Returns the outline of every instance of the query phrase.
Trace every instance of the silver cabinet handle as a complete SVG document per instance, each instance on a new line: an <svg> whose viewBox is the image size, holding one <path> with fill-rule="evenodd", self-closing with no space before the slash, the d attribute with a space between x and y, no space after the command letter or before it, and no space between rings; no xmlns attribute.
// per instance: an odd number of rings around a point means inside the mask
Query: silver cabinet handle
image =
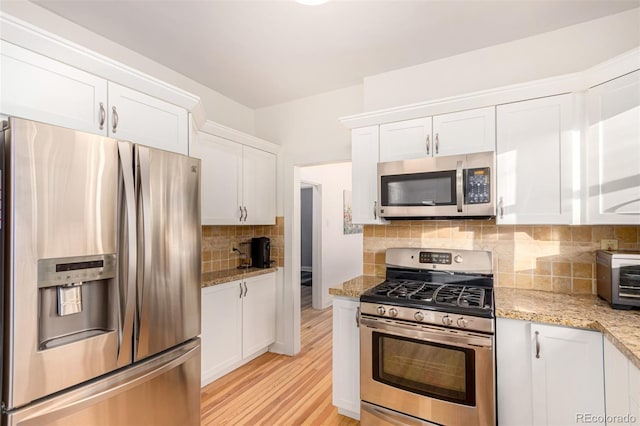
<svg viewBox="0 0 640 426"><path fill-rule="evenodd" d="M113 106L112 109L113 120L112 131L114 133L116 133L116 130L118 125L119 119L117 111L115 106Z"/></svg>
<svg viewBox="0 0 640 426"><path fill-rule="evenodd" d="M102 130L104 129L104 126L106 118L106 111L103 103L101 101L99 105L100 110L99 129Z"/></svg>
<svg viewBox="0 0 640 426"><path fill-rule="evenodd" d="M239 285L240 291L239 298L242 298L243 294L242 282L240 282Z"/></svg>
<svg viewBox="0 0 640 426"><path fill-rule="evenodd" d="M242 222L243 220L243 210L241 205L240 207L239 205L240 215L239 221Z"/></svg>
<svg viewBox="0 0 640 426"><path fill-rule="evenodd" d="M356 320L356 325L359 329L360 325L360 307L357 307L356 311L355 322Z"/></svg>
<svg viewBox="0 0 640 426"><path fill-rule="evenodd" d="M431 135L427 134L426 141L426 152L428 156L430 153L430 136Z"/></svg>
<svg viewBox="0 0 640 426"><path fill-rule="evenodd" d="M439 152L439 137L438 133L436 133L435 138L435 154L438 154Z"/></svg>
<svg viewBox="0 0 640 426"><path fill-rule="evenodd" d="M504 202L503 197L500 197L499 200L499 216L502 220L504 217Z"/></svg>
<svg viewBox="0 0 640 426"><path fill-rule="evenodd" d="M245 223L247 221L248 213L246 206L244 206L244 219Z"/></svg>
<svg viewBox="0 0 640 426"><path fill-rule="evenodd" d="M374 219L378 220L377 219L377 201L374 201L373 205L373 209Z"/></svg>
<svg viewBox="0 0 640 426"><path fill-rule="evenodd" d="M247 285L245 280L244 285L244 293L243 297L246 297L247 295L248 290Z"/></svg>
<svg viewBox="0 0 640 426"><path fill-rule="evenodd" d="M537 331L535 331L535 339L536 353L535 357L539 359L540 357L540 347L539 336L539 332Z"/></svg>

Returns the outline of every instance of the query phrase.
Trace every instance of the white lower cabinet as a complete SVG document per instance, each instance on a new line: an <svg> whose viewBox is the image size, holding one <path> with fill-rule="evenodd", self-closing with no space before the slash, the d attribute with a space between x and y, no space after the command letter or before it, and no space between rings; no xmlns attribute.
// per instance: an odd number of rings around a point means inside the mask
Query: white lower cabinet
<svg viewBox="0 0 640 426"><path fill-rule="evenodd" d="M607 423L611 425L620 424L629 424L636 425L640 424L640 370L619 351L612 343L605 339L604 344L605 386Z"/></svg>
<svg viewBox="0 0 640 426"><path fill-rule="evenodd" d="M201 333L202 345L201 385L204 386L224 375L266 351L269 345L275 342L276 288L276 273L270 273L208 287L202 289L202 329Z"/></svg>
<svg viewBox="0 0 640 426"><path fill-rule="evenodd" d="M337 407L340 414L360 420L360 364L359 329L357 321L357 312L359 305L359 299L335 297L333 301L333 379L332 404Z"/></svg>
<svg viewBox="0 0 640 426"><path fill-rule="evenodd" d="M496 325L496 348L498 415L498 423L502 426L546 425L557 426L584 423L604 425L605 407L603 352L603 338L600 332L550 325L546 325L524 321L499 318Z"/></svg>

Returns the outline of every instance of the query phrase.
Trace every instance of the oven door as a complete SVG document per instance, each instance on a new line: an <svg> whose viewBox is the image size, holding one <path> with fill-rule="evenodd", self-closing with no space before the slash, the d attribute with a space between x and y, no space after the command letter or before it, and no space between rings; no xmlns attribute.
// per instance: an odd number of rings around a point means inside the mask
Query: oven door
<svg viewBox="0 0 640 426"><path fill-rule="evenodd" d="M494 336L490 335L362 316L360 329L361 377L361 400L421 419L450 426L461 425L467 426L495 424Z"/></svg>

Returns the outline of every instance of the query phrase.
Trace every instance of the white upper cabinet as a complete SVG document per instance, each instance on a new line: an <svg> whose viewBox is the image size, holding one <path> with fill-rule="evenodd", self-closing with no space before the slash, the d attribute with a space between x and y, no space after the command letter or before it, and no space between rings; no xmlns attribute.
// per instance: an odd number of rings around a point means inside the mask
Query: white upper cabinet
<svg viewBox="0 0 640 426"><path fill-rule="evenodd" d="M640 70L607 82L588 90L587 97L588 131L587 138L587 165L588 187L587 222L593 224L640 224Z"/></svg>
<svg viewBox="0 0 640 426"><path fill-rule="evenodd" d="M202 159L202 225L275 224L276 206L276 158L274 154L257 149L208 133L199 133L191 143L190 156Z"/></svg>
<svg viewBox="0 0 640 426"><path fill-rule="evenodd" d="M243 224L275 224L276 208L276 156L271 153L247 146L243 146L243 207L244 215Z"/></svg>
<svg viewBox="0 0 640 426"><path fill-rule="evenodd" d="M185 109L134 90L124 87L78 69L0 40L0 113L111 137L183 154L188 154L188 115Z"/></svg>
<svg viewBox="0 0 640 426"><path fill-rule="evenodd" d="M432 155L432 149L431 133L432 121L431 117L422 118L391 123L381 124L379 130L380 134L379 138L379 161L382 162L403 160L427 157Z"/></svg>
<svg viewBox="0 0 640 426"><path fill-rule="evenodd" d="M107 111L109 124L108 129L110 136L119 139L127 140L132 142L186 155L188 154L188 115L185 109L131 89L109 82L108 86L109 106Z"/></svg>
<svg viewBox="0 0 640 426"><path fill-rule="evenodd" d="M378 217L377 210L377 164L379 160L379 126L375 125L352 130L352 222L355 224L379 224L383 221Z"/></svg>
<svg viewBox="0 0 640 426"><path fill-rule="evenodd" d="M403 160L437 156L455 155L495 150L495 107L490 107L482 108L434 116L384 124L380 125L380 162Z"/></svg>
<svg viewBox="0 0 640 426"><path fill-rule="evenodd" d="M201 159L201 176L202 212L201 219L203 225L230 224L236 225L240 223L242 199L242 145L217 136L206 133L198 133L190 146L190 156Z"/></svg>
<svg viewBox="0 0 640 426"><path fill-rule="evenodd" d="M106 80L6 42L0 40L0 113L75 129L96 134L107 135L106 111L107 105L107 84Z"/></svg>
<svg viewBox="0 0 640 426"><path fill-rule="evenodd" d="M433 156L456 155L479 152L494 151L496 143L495 107L490 107L470 110L435 116L433 118Z"/></svg>
<svg viewBox="0 0 640 426"><path fill-rule="evenodd" d="M574 163L572 132L574 122L573 105L573 95L567 94L497 106L497 113L497 223L502 224L572 224L572 207L574 196L579 202L579 193L573 191L572 170L580 165Z"/></svg>

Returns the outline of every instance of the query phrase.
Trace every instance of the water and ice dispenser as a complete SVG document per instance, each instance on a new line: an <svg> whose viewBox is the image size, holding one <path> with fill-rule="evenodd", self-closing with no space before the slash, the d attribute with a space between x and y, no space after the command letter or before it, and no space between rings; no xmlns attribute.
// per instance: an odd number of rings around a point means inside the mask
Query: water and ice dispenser
<svg viewBox="0 0 640 426"><path fill-rule="evenodd" d="M117 317L116 266L116 254L111 254L48 259L38 259L38 342L39 350L48 349L115 330Z"/></svg>

